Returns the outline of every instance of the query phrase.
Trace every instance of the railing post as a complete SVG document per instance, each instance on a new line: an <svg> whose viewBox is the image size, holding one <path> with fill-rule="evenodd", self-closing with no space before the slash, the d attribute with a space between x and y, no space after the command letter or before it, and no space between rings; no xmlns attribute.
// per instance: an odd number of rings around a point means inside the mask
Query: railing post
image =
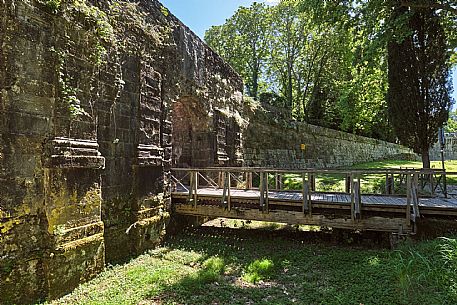
<svg viewBox="0 0 457 305"><path fill-rule="evenodd" d="M394 186L394 174L385 173L385 194L388 195L393 194L395 193Z"/></svg>
<svg viewBox="0 0 457 305"><path fill-rule="evenodd" d="M198 171L196 171L193 173L194 177L194 207L196 208L198 201Z"/></svg>
<svg viewBox="0 0 457 305"><path fill-rule="evenodd" d="M408 225L410 225L411 219L411 207L412 195L412 191L411 174L407 174L406 179L407 191L406 210L406 220Z"/></svg>
<svg viewBox="0 0 457 305"><path fill-rule="evenodd" d="M267 212L268 214L269 210L269 179L268 181L269 174L270 173L266 172L264 177L266 181L265 184L266 185L265 192L265 209Z"/></svg>
<svg viewBox="0 0 457 305"><path fill-rule="evenodd" d="M227 175L226 180L228 188L227 189L227 198L228 210L231 211L231 180L230 172L227 172Z"/></svg>
<svg viewBox="0 0 457 305"><path fill-rule="evenodd" d="M390 192L389 191L389 176L387 172L385 175L385 193L387 196Z"/></svg>
<svg viewBox="0 0 457 305"><path fill-rule="evenodd" d="M446 198L448 198L447 187L447 177L445 169L442 175L443 175L443 183L444 191L443 189L445 197Z"/></svg>
<svg viewBox="0 0 457 305"><path fill-rule="evenodd" d="M221 202L223 207L226 208L228 207L227 192L228 194L228 187L227 183L229 182L229 178L227 178L227 172L221 172L222 176L223 176L222 179L224 181L223 188L222 197Z"/></svg>
<svg viewBox="0 0 457 305"><path fill-rule="evenodd" d="M395 194L395 178L394 174L391 174L391 194Z"/></svg>
<svg viewBox="0 0 457 305"><path fill-rule="evenodd" d="M309 176L310 174L309 178L310 176L309 180L310 186L311 191L314 192L316 191L315 182L315 174L310 173Z"/></svg>
<svg viewBox="0 0 457 305"><path fill-rule="evenodd" d="M346 173L345 182L345 189L347 194L350 194L351 192L351 178L350 174Z"/></svg>
<svg viewBox="0 0 457 305"><path fill-rule="evenodd" d="M359 218L360 218L361 214L361 196L360 177L358 176L355 177L351 172L351 186L352 184L351 193L351 220L354 221Z"/></svg>
<svg viewBox="0 0 457 305"><path fill-rule="evenodd" d="M282 174L278 173L275 173L275 190L277 191L281 191L282 189Z"/></svg>
<svg viewBox="0 0 457 305"><path fill-rule="evenodd" d="M419 207L418 188L418 175L416 172L414 175L412 189L412 196L413 210L413 214L414 218L413 221L416 222L416 218L420 217Z"/></svg>
<svg viewBox="0 0 457 305"><path fill-rule="evenodd" d="M354 218L356 218L356 219L361 217L361 193L360 176L358 176L356 181L354 183L354 213L355 211Z"/></svg>
<svg viewBox="0 0 457 305"><path fill-rule="evenodd" d="M310 217L312 214L312 193L314 190L312 186L312 181L314 177L313 174L309 173L307 174L308 178L307 185L308 183L308 200L307 198L308 204L308 213Z"/></svg>
<svg viewBox="0 0 457 305"><path fill-rule="evenodd" d="M302 191L303 201L302 212L304 213L308 211L309 209L309 199L308 201L310 189L309 188L309 183L306 178L306 173L303 173L302 176Z"/></svg>
<svg viewBox="0 0 457 305"><path fill-rule="evenodd" d="M251 172L246 172L246 190L252 189L252 177L253 173Z"/></svg>
<svg viewBox="0 0 457 305"><path fill-rule="evenodd" d="M221 171L219 171L218 174L218 187L220 188L224 188L225 184L225 172Z"/></svg>
<svg viewBox="0 0 457 305"><path fill-rule="evenodd" d="M188 203L193 203L193 191L194 181L194 177L192 172L189 172L189 185L188 196L188 200L187 198Z"/></svg>
<svg viewBox="0 0 457 305"><path fill-rule="evenodd" d="M264 172L261 171L260 174L260 183L259 187L260 195L260 204L259 208L262 212L263 211L265 200L264 195L265 195L264 191L265 189Z"/></svg>
<svg viewBox="0 0 457 305"><path fill-rule="evenodd" d="M351 220L354 221L355 221L355 192L354 177L353 173L350 174L351 188Z"/></svg>

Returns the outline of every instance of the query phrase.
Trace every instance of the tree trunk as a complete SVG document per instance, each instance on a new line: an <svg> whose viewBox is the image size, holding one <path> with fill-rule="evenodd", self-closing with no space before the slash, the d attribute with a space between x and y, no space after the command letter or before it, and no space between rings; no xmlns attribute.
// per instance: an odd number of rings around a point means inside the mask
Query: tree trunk
<svg viewBox="0 0 457 305"><path fill-rule="evenodd" d="M421 154L423 166L423 168L429 169L430 167L430 162L429 149L427 148L425 149L423 149Z"/></svg>
<svg viewBox="0 0 457 305"><path fill-rule="evenodd" d="M259 72L257 68L253 71L252 78L252 88L251 97L252 97L256 100L258 100L258 86Z"/></svg>
<svg viewBox="0 0 457 305"><path fill-rule="evenodd" d="M293 84L292 73L292 69L289 65L288 70L287 91L287 99L289 104L292 110L294 108L293 93Z"/></svg>

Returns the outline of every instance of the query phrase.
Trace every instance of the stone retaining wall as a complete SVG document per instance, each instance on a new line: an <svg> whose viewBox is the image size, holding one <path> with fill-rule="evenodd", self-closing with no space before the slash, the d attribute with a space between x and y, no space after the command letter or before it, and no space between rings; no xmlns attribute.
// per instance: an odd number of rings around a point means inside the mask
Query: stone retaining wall
<svg viewBox="0 0 457 305"><path fill-rule="evenodd" d="M457 160L457 134L455 133L448 133L445 135L445 139L444 156L445 160ZM435 143L430 150L430 160L435 161L441 161L441 147L439 143Z"/></svg>
<svg viewBox="0 0 457 305"><path fill-rule="evenodd" d="M349 166L359 163L389 158L416 158L411 150L396 144L321 127L308 124L290 121L284 118L271 107L260 107L253 111L248 109L245 113L249 113L250 122L243 135L244 143L244 156L245 166L284 168L290 169L309 168L331 168Z"/></svg>

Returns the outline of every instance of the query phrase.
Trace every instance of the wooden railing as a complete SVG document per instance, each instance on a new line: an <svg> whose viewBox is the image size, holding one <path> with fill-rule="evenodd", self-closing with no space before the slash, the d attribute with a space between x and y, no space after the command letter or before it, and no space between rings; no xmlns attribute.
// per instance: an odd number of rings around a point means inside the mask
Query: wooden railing
<svg viewBox="0 0 457 305"><path fill-rule="evenodd" d="M324 169L284 170L264 168L250 168L228 167L226 168L176 168L172 169L175 182L184 179L176 173L193 173L203 180L209 186L216 188L223 188L224 174L225 172L230 174L232 181L243 185L245 189L249 189L256 188L253 183L253 178L257 177L260 182L260 175L268 176L268 183L271 190L283 190L284 180L284 175L295 175L304 177L308 180L311 191L316 192L316 178L329 175L338 175L345 178L345 192L350 194L351 182L357 177L364 177L372 175L385 176L384 194L389 195L395 195L395 186L406 185L406 175L418 175L418 188L423 194L434 195L437 189L444 195L446 191L445 179L446 175L457 175L457 173L447 173L443 170L427 169L396 169L364 170ZM257 182L257 189L261 185ZM243 175L243 181L240 180Z"/></svg>
<svg viewBox="0 0 457 305"><path fill-rule="evenodd" d="M421 198L433 196L447 196L446 176L452 175L457 176L457 173L433 169L386 169L374 170L314 169L292 170L261 168L223 167L225 168L173 168L171 175L173 191L178 201L182 204L183 200L194 208L206 206L208 202L221 201L218 205L228 212L243 205L246 200L240 197L241 191L254 190L249 194L250 209L259 209L262 214L266 213L270 215L270 202L274 207L275 213L292 203L283 202L277 195L281 194L288 198L287 192L300 192L302 196L297 197L293 200L294 214L298 211L297 200L301 200L301 214L307 219L313 219L318 220L324 209L336 209L349 212L349 207L344 203L350 201L350 218L355 227L360 223L373 220L374 211L392 213L391 217L403 219L404 223L416 225L416 219L421 216L420 205ZM335 205L330 201L326 202L317 200L315 194L324 193L321 198L329 198L331 194L340 194L344 200ZM340 189L329 191L322 188L322 180L330 176L338 184ZM375 178L379 193L374 194L366 187ZM382 197L403 197L402 203L398 206L398 199ZM383 227L374 219L372 223L377 223L371 227L379 228ZM294 188L290 189L292 177L295 181ZM219 192L211 191L213 195L208 195L208 188ZM369 204L370 200L374 200L376 205ZM206 211L206 208L200 208L199 211ZM378 195L373 197L366 197L371 195ZM383 218L390 222L390 218Z"/></svg>
<svg viewBox="0 0 457 305"><path fill-rule="evenodd" d="M196 207L198 200L198 189L202 187L222 190L221 204L230 211L232 207L232 191L236 189L253 190L259 191L259 210L269 212L269 191L285 191L284 177L291 176L301 180L301 190L293 189L302 192L302 212L312 214L311 194L320 192L316 186L316 181L326 176L333 175L344 181L344 189L340 193L351 195L351 219L355 220L361 218L362 204L362 195L368 195L373 193L362 193L362 181L385 176L384 195L406 196L406 218L413 221L420 216L419 205L420 197L434 195L439 186L443 195L447 196L446 183L446 172L442 170L428 169L393 169L371 170L317 169L291 170L281 170L265 168L176 168L172 169L172 178L175 190L179 189L188 193L188 202ZM397 191L403 186L403 190Z"/></svg>

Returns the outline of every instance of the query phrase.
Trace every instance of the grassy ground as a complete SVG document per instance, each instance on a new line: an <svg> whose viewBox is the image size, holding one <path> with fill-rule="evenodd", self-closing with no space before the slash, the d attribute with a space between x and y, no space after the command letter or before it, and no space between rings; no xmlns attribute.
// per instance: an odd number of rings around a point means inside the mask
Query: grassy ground
<svg viewBox="0 0 457 305"><path fill-rule="evenodd" d="M50 304L260 304L431 304L457 304L457 240L443 238L414 244L405 243L396 250L387 250L385 235L364 237L356 234L330 234L313 227L294 228L281 224L225 220L221 228L203 227L189 230L167 241L162 247L141 256L124 265L111 266L94 280L81 286L72 293ZM384 161L357 165L356 168L379 168L420 167L420 162ZM447 162L447 171L457 171L457 161ZM327 184L338 184L338 177L328 177Z"/></svg>
<svg viewBox="0 0 457 305"><path fill-rule="evenodd" d="M344 240L343 245L335 245L316 235L309 236L302 232L298 233L277 231L200 227L183 233L171 239L160 248L138 257L127 264L111 267L92 282L83 285L69 295L51 304L346 304L457 304L457 243L455 239L439 239L414 245L406 244L394 251L372 246L349 245L351 238ZM315 232L310 234L328 234Z"/></svg>

